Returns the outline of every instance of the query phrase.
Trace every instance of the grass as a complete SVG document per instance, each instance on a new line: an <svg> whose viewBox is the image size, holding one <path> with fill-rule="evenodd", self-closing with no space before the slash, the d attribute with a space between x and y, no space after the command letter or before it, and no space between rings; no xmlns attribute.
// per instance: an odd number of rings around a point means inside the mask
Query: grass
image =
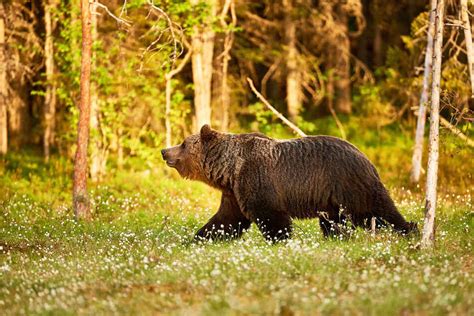
<svg viewBox="0 0 474 316"><path fill-rule="evenodd" d="M201 184L179 179L174 171L158 167L154 170L113 172L104 183L90 188L95 220L88 222L74 222L70 206L71 164L57 159L46 165L34 153L10 154L0 165L0 229L0 309L3 314L132 314L213 315L257 314L307 315L322 314L390 315L399 314L444 315L471 315L474 310L473 246L474 242L474 220L472 186L468 175L462 188L441 186L437 216L437 241L435 249L428 251L418 250L419 237L403 238L389 231L382 231L375 236L360 230L349 240L327 240L323 238L316 220L296 221L293 239L275 245L267 244L255 226L239 240L230 242L196 243L191 241L193 234L218 208L219 193ZM422 222L422 191L418 188L409 188L391 183L392 193L401 212L410 220Z"/></svg>

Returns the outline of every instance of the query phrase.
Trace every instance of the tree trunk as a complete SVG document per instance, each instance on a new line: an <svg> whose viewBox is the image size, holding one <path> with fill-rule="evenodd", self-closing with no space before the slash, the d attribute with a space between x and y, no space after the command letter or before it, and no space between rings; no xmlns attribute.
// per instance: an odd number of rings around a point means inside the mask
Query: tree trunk
<svg viewBox="0 0 474 316"><path fill-rule="evenodd" d="M91 102L90 124L91 132L90 138L91 144L90 148L91 152L90 170L91 180L94 182L100 181L105 174L106 159L107 155L107 150L105 150L105 145L102 140L100 128L100 110L98 100L98 89L95 80L91 80L90 84ZM96 7L93 3L91 6L91 33L92 45L98 40L97 21ZM94 52L92 52L92 59L91 72L96 68L96 57Z"/></svg>
<svg viewBox="0 0 474 316"><path fill-rule="evenodd" d="M331 37L331 41L327 48L327 62L329 72L332 72L332 80L328 79L328 86L333 86L333 94L328 96L328 97L332 98L333 106L336 112L347 114L351 113L351 97L350 74L350 43L348 31L348 19L347 14L343 9L341 4L335 4L332 12L328 13L337 17L335 21L337 24L337 32Z"/></svg>
<svg viewBox="0 0 474 316"><path fill-rule="evenodd" d="M436 11L436 31L434 39L433 67L431 93L430 131L429 139L430 141L430 147L428 161L426 193L425 216L422 239L421 242L423 248L434 246L435 230L435 214L437 198L437 178L439 151L439 115L440 93L441 69L442 55L444 8L444 0L438 0Z"/></svg>
<svg viewBox="0 0 474 316"><path fill-rule="evenodd" d="M471 98L474 98L474 50L473 46L471 29L471 25L469 17L468 10L467 0L461 0L461 16L464 26L464 31L466 47L467 56L469 72L471 84Z"/></svg>
<svg viewBox="0 0 474 316"><path fill-rule="evenodd" d="M191 51L188 51L179 65L175 68L166 73L165 78L166 85L165 92L165 127L166 133L165 138L166 146L167 148L171 147L172 141L171 136L172 138L171 125L171 102L172 84L172 80L175 75L182 71L182 70L189 60L191 55Z"/></svg>
<svg viewBox="0 0 474 316"><path fill-rule="evenodd" d="M54 73L55 69L54 58L53 35L53 26L51 12L55 4L54 0L50 0L46 3L45 10L45 29L46 33L45 44L45 52L46 84L44 119L45 128L43 138L43 147L45 159L47 162L50 157L50 150L51 146L54 141L55 120L56 104L56 86L54 80Z"/></svg>
<svg viewBox="0 0 474 316"><path fill-rule="evenodd" d="M379 19L377 17L375 20L374 26L374 30L373 51L373 68L375 69L383 65L383 59L382 40L383 42L382 35L382 30Z"/></svg>
<svg viewBox="0 0 474 316"><path fill-rule="evenodd" d="M348 34L347 17L341 16L342 22L341 22L344 32L339 37L338 43L339 49L339 55L337 59L335 70L336 79L334 83L335 87L335 108L337 112L347 114L351 113L351 95L350 72L350 42Z"/></svg>
<svg viewBox="0 0 474 316"><path fill-rule="evenodd" d="M298 116L301 110L303 93L302 90L302 85L301 74L299 70L298 59L298 52L296 46L297 39L296 34L296 26L292 17L293 11L292 0L284 0L283 5L285 9L285 37L287 49L286 65L287 73L286 82L287 102L287 106L289 117L293 120Z"/></svg>
<svg viewBox="0 0 474 316"><path fill-rule="evenodd" d="M172 77L167 74L165 76L166 86L165 95L166 99L165 106L165 131L166 129L165 142L166 148L170 148L172 143L171 136L171 121L170 117L171 113L171 104L172 82Z"/></svg>
<svg viewBox="0 0 474 316"><path fill-rule="evenodd" d="M212 65L215 33L209 22L201 26L196 25L193 29L192 40L192 65L194 89L195 117L195 122L194 131L198 132L202 125L211 123L211 95L212 73ZM210 6L210 16L214 17L216 14L216 0L211 0L206 3ZM196 5L201 1L197 0L191 0L191 5Z"/></svg>
<svg viewBox="0 0 474 316"><path fill-rule="evenodd" d="M18 149L23 145L31 140L31 120L29 102L29 95L32 87L22 78L15 78L9 82L9 90L7 103L8 121L8 138L9 148Z"/></svg>
<svg viewBox="0 0 474 316"><path fill-rule="evenodd" d="M86 219L90 218L90 206L87 191L87 153L89 137L90 113L90 79L91 67L92 47L91 24L91 14L89 0L81 0L82 39L81 64L80 93L79 116L77 138L77 148L74 165L73 194L73 203L76 219Z"/></svg>
<svg viewBox="0 0 474 316"><path fill-rule="evenodd" d="M412 160L411 178L411 182L418 183L420 178L422 161L424 137L424 133L426 118L426 107L429 100L430 79L432 70L433 48L433 38L435 30L435 21L437 0L431 0L431 4L429 18L429 22L427 34L427 43L424 64L424 68L423 83L418 112L417 124L415 136L415 142Z"/></svg>
<svg viewBox="0 0 474 316"><path fill-rule="evenodd" d="M228 74L229 62L231 59L230 51L232 48L234 41L234 28L237 23L237 16L235 10L235 4L234 0L224 0L222 6L222 10L219 18L223 29L225 30L221 54L218 56L221 60L220 64L218 64L219 73L218 80L219 78L218 94L221 112L220 115L220 127L222 131L227 131L229 126L230 93L230 90L228 82ZM230 26L226 21L230 11L231 21Z"/></svg>
<svg viewBox="0 0 474 316"><path fill-rule="evenodd" d="M7 107L8 84L7 81L7 57L6 50L5 29L5 25L6 15L3 0L0 4L0 155L5 155L8 150L8 130Z"/></svg>

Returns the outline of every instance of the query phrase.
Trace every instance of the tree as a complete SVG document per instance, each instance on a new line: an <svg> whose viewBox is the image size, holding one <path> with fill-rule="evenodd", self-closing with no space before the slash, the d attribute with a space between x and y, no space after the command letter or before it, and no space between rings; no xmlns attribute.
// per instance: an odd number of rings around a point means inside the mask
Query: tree
<svg viewBox="0 0 474 316"><path fill-rule="evenodd" d="M222 44L216 50L220 49L221 50L219 54L216 58L216 75L213 79L216 89L212 92L216 93L216 103L219 104L220 112L219 118L220 122L220 129L223 131L227 131L229 123L230 97L229 76L229 63L231 59L231 55L230 53L235 40L234 29L237 23L237 16L235 10L235 4L234 0L224 0L222 3L222 9L219 15L220 26L222 27L224 34ZM226 21L230 11L231 22L229 23Z"/></svg>
<svg viewBox="0 0 474 316"><path fill-rule="evenodd" d="M296 29L296 25L293 19L294 14L293 9L292 0L283 0L283 5L285 12L285 24L286 58L286 82L287 104L288 112L290 119L294 120L298 116L302 106L302 98L303 94L302 87L302 80L298 62L297 38Z"/></svg>
<svg viewBox="0 0 474 316"><path fill-rule="evenodd" d="M425 217L421 243L422 247L430 247L434 245L435 229L435 216L437 197L437 179L439 151L439 116L440 94L441 71L444 19L444 0L438 0L435 13L436 17L433 58L433 65L431 91L430 133L429 137L430 143L428 162L426 192Z"/></svg>
<svg viewBox="0 0 474 316"><path fill-rule="evenodd" d="M333 34L328 35L327 56L327 66L329 70L328 83L328 106L331 111L334 108L337 112L348 114L352 111L351 94L350 61L350 42L348 24L349 17L353 10L352 6L339 3L334 3L329 2L320 4L323 15L332 17L330 20L333 27ZM354 1L352 5L355 6L360 5L359 1Z"/></svg>
<svg viewBox="0 0 474 316"><path fill-rule="evenodd" d="M194 130L198 132L200 127L211 122L211 92L212 76L213 66L212 68L215 33L210 22L210 17L216 16L216 0L211 0L207 2L209 12L203 24L194 26L191 38L192 56L192 66L194 89L195 123ZM201 0L191 0L191 4L195 6L199 4Z"/></svg>
<svg viewBox="0 0 474 316"><path fill-rule="evenodd" d="M167 148L171 147L172 142L171 141L171 117L170 119L171 113L171 102L172 84L172 80L175 75L182 71L184 67L188 62L191 55L190 49L186 54L183 59L177 67L172 69L165 74L165 85L166 89L165 94L165 129L166 133L165 138L165 144Z"/></svg>
<svg viewBox="0 0 474 316"><path fill-rule="evenodd" d="M411 180L414 183L418 183L420 178L422 160L424 137L424 133L426 118L426 107L429 100L429 94L431 74L432 70L433 48L433 39L435 28L435 16L437 0L431 0L430 10L427 35L427 43L424 64L424 69L422 90L419 104L416 130L415 137L415 142L412 159Z"/></svg>
<svg viewBox="0 0 474 316"><path fill-rule="evenodd" d="M45 33L45 43L44 47L45 63L46 83L44 115L44 123L43 146L45 159L48 161L50 156L50 149L51 145L54 140L55 116L56 108L56 96L54 76L55 69L54 58L53 35L53 30L52 11L56 5L55 0L47 0L45 3L44 13Z"/></svg>
<svg viewBox="0 0 474 316"><path fill-rule="evenodd" d="M5 25L6 15L3 0L0 4L0 155L6 155L8 148L8 132L7 109L7 96L8 92L7 73L7 56L5 46L6 48L5 31Z"/></svg>
<svg viewBox="0 0 474 316"><path fill-rule="evenodd" d="M98 95L98 87L94 80L92 79L90 88L91 94L91 104L90 127L92 132L91 139L90 172L92 182L99 181L105 173L106 159L107 156L104 144L101 140L100 125L99 123L100 119L100 111ZM95 0L93 2L91 17L91 38L93 46L97 41L98 37L97 22L98 16L96 4ZM93 50L92 55L91 73L96 69L97 62L96 61L97 57Z"/></svg>
<svg viewBox="0 0 474 316"><path fill-rule="evenodd" d="M89 137L90 113L91 100L90 95L90 80L92 52L91 17L91 5L88 0L81 0L82 43L81 56L80 96L79 111L79 117L77 133L77 146L74 164L73 195L73 203L75 215L77 219L88 219L90 216L90 206L87 191L87 170L88 168L87 157Z"/></svg>
<svg viewBox="0 0 474 316"><path fill-rule="evenodd" d="M473 46L471 28L471 24L469 18L467 0L461 0L461 17L463 25L464 32L465 38L466 51L471 85L471 98L474 98L474 50Z"/></svg>

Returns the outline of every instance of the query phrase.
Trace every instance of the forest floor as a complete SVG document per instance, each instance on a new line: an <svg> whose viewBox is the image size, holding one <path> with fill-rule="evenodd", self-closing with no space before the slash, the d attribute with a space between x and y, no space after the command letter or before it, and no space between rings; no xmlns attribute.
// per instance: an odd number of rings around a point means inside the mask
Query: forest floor
<svg viewBox="0 0 474 316"><path fill-rule="evenodd" d="M419 237L404 238L389 231L382 231L375 235L359 230L349 240L324 239L315 220L296 221L294 235L290 240L273 245L266 243L254 225L240 240L228 242L196 243L191 241L194 233L213 213L218 205L219 193L202 184L179 179L175 171L166 169L161 165L154 169L137 172L116 172L100 185L90 187L94 220L90 222L75 222L71 208L71 164L55 159L48 167L34 154L11 155L0 167L0 309L3 314L167 314L190 315L277 314L390 315L400 314L443 315L472 315L474 308L474 230L473 193L471 188L447 191L445 186L440 186L439 206L437 210L437 240L435 250L423 251L418 248ZM404 216L422 225L423 201L422 190L390 183L391 193Z"/></svg>

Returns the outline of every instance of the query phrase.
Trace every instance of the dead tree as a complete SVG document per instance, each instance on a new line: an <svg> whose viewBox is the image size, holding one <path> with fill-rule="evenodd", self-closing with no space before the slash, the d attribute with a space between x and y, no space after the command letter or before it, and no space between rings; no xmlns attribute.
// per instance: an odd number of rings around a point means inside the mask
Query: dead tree
<svg viewBox="0 0 474 316"><path fill-rule="evenodd" d="M5 26L6 14L3 1L0 1L0 155L6 155L8 148L8 135L7 104L8 85L7 81L7 67L6 63L7 59L6 49Z"/></svg>
<svg viewBox="0 0 474 316"><path fill-rule="evenodd" d="M424 62L424 69L422 90L420 100L418 111L417 125L415 135L415 142L412 159L411 180L414 183L418 183L420 178L423 151L424 137L424 132L426 120L426 107L428 103L432 68L433 50L433 38L435 30L435 17L437 0L431 0L427 36L427 41L426 52Z"/></svg>
<svg viewBox="0 0 474 316"><path fill-rule="evenodd" d="M437 196L437 180L438 170L439 148L439 116L440 94L441 69L442 59L443 32L444 26L444 0L438 0L435 13L436 19L433 52L433 66L431 90L431 106L430 119L429 152L427 174L426 194L425 217L421 245L425 248L433 246L435 234L435 216Z"/></svg>
<svg viewBox="0 0 474 316"><path fill-rule="evenodd" d="M464 33L465 37L466 51L469 71L471 86L471 98L474 98L474 51L472 39L471 26L469 15L468 11L467 0L461 0L461 17L463 25Z"/></svg>
<svg viewBox="0 0 474 316"><path fill-rule="evenodd" d="M81 56L80 96L78 129L77 134L77 146L74 164L73 195L73 203L76 219L88 219L90 216L90 205L87 190L88 148L89 136L90 114L91 99L90 96L90 80L92 52L91 17L91 5L88 0L81 0L82 43Z"/></svg>

